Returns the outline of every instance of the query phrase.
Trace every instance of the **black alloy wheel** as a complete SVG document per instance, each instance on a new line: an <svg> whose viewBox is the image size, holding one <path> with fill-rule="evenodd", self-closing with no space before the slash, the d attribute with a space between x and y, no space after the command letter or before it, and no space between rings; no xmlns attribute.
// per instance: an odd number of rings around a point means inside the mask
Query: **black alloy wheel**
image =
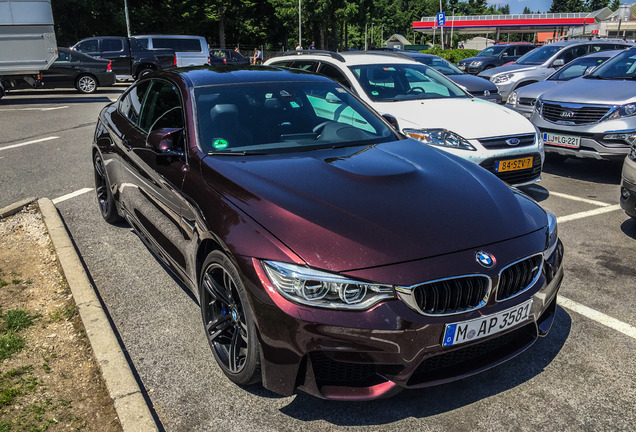
<svg viewBox="0 0 636 432"><path fill-rule="evenodd" d="M117 211L114 198L111 191L109 182L105 172L104 164L100 154L97 151L94 156L94 173L96 194L101 213L104 219L109 223L113 224L121 220L121 217Z"/></svg>
<svg viewBox="0 0 636 432"><path fill-rule="evenodd" d="M218 251L214 251L209 255L204 263L199 285L202 316L207 338L216 360L223 371L230 380L239 385L247 385L261 381L260 368L260 358L255 326L249 307L245 290L237 269L225 255Z"/></svg>
<svg viewBox="0 0 636 432"><path fill-rule="evenodd" d="M97 88L97 80L92 75L84 74L78 77L76 81L76 89L81 93L86 94L90 94L95 92Z"/></svg>

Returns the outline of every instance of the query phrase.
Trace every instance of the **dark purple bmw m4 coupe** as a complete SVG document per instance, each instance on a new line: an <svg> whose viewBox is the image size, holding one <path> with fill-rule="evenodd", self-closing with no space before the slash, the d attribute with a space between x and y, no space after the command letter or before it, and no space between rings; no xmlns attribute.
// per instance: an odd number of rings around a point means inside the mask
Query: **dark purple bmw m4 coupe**
<svg viewBox="0 0 636 432"><path fill-rule="evenodd" d="M270 390L287 396L300 390L327 399L365 400L389 396L404 388L426 387L472 375L512 358L548 332L555 316L557 292L563 278L562 249L554 216L477 165L400 135L387 122L336 81L303 72L256 66L241 69L200 67L157 72L141 79L100 113L92 148L97 196L103 218L110 223L125 218L151 250L198 296L205 332L215 359L228 378L239 385L261 382Z"/></svg>

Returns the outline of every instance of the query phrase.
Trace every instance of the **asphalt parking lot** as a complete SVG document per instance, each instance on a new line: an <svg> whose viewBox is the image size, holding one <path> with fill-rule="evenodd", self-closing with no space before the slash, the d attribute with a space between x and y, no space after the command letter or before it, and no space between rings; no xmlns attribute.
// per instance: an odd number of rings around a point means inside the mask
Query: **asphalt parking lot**
<svg viewBox="0 0 636 432"><path fill-rule="evenodd" d="M618 205L621 164L570 159L560 164L546 163L542 182L522 189L559 218L559 233L566 247L565 272L556 319L550 335L510 362L469 379L428 389L404 392L391 399L366 403L325 402L303 394L283 398L256 386L241 388L230 383L216 365L205 340L197 301L167 272L126 225L110 226L101 219L94 194L90 147L96 118L101 108L125 89L124 84L89 95L80 95L73 91L16 91L0 101L0 208L30 196L53 199L106 309L161 428L167 431L250 430L280 431L349 430L396 431L554 430L573 431L633 431L636 424L636 315L636 222L624 214Z"/></svg>

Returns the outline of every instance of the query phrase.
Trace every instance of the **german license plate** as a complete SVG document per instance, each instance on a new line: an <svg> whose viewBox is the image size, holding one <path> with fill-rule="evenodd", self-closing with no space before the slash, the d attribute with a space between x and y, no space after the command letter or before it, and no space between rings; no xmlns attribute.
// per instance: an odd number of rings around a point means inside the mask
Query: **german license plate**
<svg viewBox="0 0 636 432"><path fill-rule="evenodd" d="M531 168L533 163L533 157L529 157L525 158L500 161L495 162L495 172L502 172L520 170L524 169Z"/></svg>
<svg viewBox="0 0 636 432"><path fill-rule="evenodd" d="M446 325L442 346L452 346L481 339L485 337L499 333L529 319L532 305L532 299L530 299L512 308L507 309L498 313L471 320Z"/></svg>
<svg viewBox="0 0 636 432"><path fill-rule="evenodd" d="M576 136L572 136L559 134L549 133L543 133L544 144L549 145L570 148L580 148L580 137Z"/></svg>

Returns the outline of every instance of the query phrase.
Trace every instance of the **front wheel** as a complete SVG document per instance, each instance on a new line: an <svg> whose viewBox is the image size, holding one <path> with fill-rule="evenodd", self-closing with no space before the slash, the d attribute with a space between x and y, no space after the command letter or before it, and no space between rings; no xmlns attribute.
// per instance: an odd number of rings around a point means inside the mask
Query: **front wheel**
<svg viewBox="0 0 636 432"><path fill-rule="evenodd" d="M256 337L256 329L248 302L246 292L237 269L227 256L219 251L213 251L205 260L199 283L199 290L202 316L207 339L217 362L227 377L236 384L245 385L256 383L261 380L259 347Z"/></svg>
<svg viewBox="0 0 636 432"><path fill-rule="evenodd" d="M84 74L79 76L76 81L76 88L80 93L87 94L94 93L97 88L97 81L93 76Z"/></svg>
<svg viewBox="0 0 636 432"><path fill-rule="evenodd" d="M94 174L96 194L102 217L109 223L113 224L120 221L122 218L118 213L116 208L115 201L110 188L110 184L107 177L103 161L99 153L95 153L93 161L94 161Z"/></svg>

